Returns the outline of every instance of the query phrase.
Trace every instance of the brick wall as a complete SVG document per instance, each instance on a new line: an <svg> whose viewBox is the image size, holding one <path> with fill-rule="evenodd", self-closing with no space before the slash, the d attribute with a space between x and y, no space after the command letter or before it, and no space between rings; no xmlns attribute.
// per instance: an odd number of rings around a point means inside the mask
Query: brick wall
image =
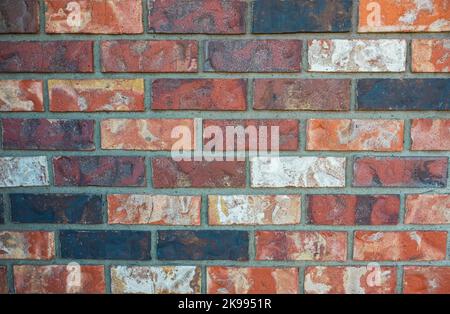
<svg viewBox="0 0 450 314"><path fill-rule="evenodd" d="M450 293L450 270L449 249L450 197L448 161L450 146L450 1L334 0L269 0L247 1L225 0L1 0L0 5L0 111L1 116L0 189L0 293L130 293ZM198 136L187 143L189 150L202 145L201 130L212 125L223 129L227 126L279 126L280 157L257 156L232 161L172 160L170 150L175 145L170 130L181 125ZM243 154L252 149L246 144Z"/></svg>

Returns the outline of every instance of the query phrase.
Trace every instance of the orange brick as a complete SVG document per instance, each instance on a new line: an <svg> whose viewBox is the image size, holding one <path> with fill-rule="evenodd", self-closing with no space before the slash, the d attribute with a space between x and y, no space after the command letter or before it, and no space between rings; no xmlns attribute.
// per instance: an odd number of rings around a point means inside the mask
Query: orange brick
<svg viewBox="0 0 450 314"><path fill-rule="evenodd" d="M32 80L0 80L0 112L5 111L5 112L22 111L44 111L43 98L43 85L42 81Z"/></svg>
<svg viewBox="0 0 450 314"><path fill-rule="evenodd" d="M54 232L38 231L0 231L0 259L37 259L48 260L53 258L55 254L54 239Z"/></svg>
<svg viewBox="0 0 450 314"><path fill-rule="evenodd" d="M450 267L437 267L415 266L404 266L403 287L403 292L407 294L450 294Z"/></svg>
<svg viewBox="0 0 450 314"><path fill-rule="evenodd" d="M412 41L412 72L444 72L448 73L450 70L450 39L418 39Z"/></svg>
<svg viewBox="0 0 450 314"><path fill-rule="evenodd" d="M411 150L420 150L441 151L450 150L450 119L413 119L411 127Z"/></svg>
<svg viewBox="0 0 450 314"><path fill-rule="evenodd" d="M421 195L408 195L406 199L406 207L405 224L450 224L450 194L443 195L433 194L425 194Z"/></svg>

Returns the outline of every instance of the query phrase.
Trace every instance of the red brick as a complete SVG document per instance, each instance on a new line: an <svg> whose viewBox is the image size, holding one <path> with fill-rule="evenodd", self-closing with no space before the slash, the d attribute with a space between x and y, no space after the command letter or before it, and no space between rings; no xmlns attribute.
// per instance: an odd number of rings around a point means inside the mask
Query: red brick
<svg viewBox="0 0 450 314"><path fill-rule="evenodd" d="M3 41L0 44L0 72L29 72L58 73L67 72L71 73L80 72L93 72L94 65L93 60L93 41L50 41L46 42L28 41L19 41L17 42Z"/></svg>
<svg viewBox="0 0 450 314"><path fill-rule="evenodd" d="M83 0L45 0L46 10L45 14L46 20L46 33L77 33L100 34L130 34L143 33L142 16L142 4L141 0L128 1L118 0L93 0L89 1Z"/></svg>
<svg viewBox="0 0 450 314"><path fill-rule="evenodd" d="M246 94L247 94L246 80L240 79L158 79L153 81L152 86L152 110L227 110L231 111L240 110L246 110L247 106Z"/></svg>
<svg viewBox="0 0 450 314"><path fill-rule="evenodd" d="M404 121L399 120L373 120L351 119L309 119L307 123L307 150L355 151L403 151L403 146Z"/></svg>
<svg viewBox="0 0 450 314"><path fill-rule="evenodd" d="M403 292L407 294L450 294L450 267L414 266L404 266L403 285Z"/></svg>
<svg viewBox="0 0 450 314"><path fill-rule="evenodd" d="M427 150L431 151L450 150L450 119L413 119L411 127L411 150Z"/></svg>
<svg viewBox="0 0 450 314"><path fill-rule="evenodd" d="M46 260L52 259L55 255L54 236L54 232L38 231L0 231L0 259L23 259Z"/></svg>
<svg viewBox="0 0 450 314"><path fill-rule="evenodd" d="M212 294L294 294L298 293L298 268L283 268L261 267L229 267L213 266L207 268L207 285L208 289L207 293Z"/></svg>
<svg viewBox="0 0 450 314"><path fill-rule="evenodd" d="M101 60L103 72L147 72L151 73L158 72L164 73L171 72L197 72L198 42L190 40L154 40L142 41L118 40L116 41L103 41L101 44Z"/></svg>
<svg viewBox="0 0 450 314"><path fill-rule="evenodd" d="M0 266L0 294L4 294L8 293L7 278L7 270L6 266Z"/></svg>
<svg viewBox="0 0 450 314"><path fill-rule="evenodd" d="M350 85L351 81L346 79L256 79L254 82L254 95L253 108L259 110L301 110L348 111L350 108Z"/></svg>
<svg viewBox="0 0 450 314"><path fill-rule="evenodd" d="M235 128L241 127L243 131L249 127L255 127L248 129L256 131L253 134L251 131L245 135L245 150L249 151L251 147L253 151L260 150L265 150L270 151L272 143L272 129L278 126L279 151L294 151L298 150L299 136L299 124L298 120L249 120L203 120L203 131L209 127L213 130L216 128L222 129L223 139L222 149L216 147L217 151L228 150L226 151L244 150L239 148L236 136L233 136L233 142L228 143L226 134L229 127L231 133ZM250 146L250 139L258 146L254 148ZM204 138L204 144L211 140L211 138ZM241 134L238 128L236 133ZM259 132L263 132L261 136L259 136ZM267 128L265 133L263 127ZM226 148L230 145L230 149Z"/></svg>
<svg viewBox="0 0 450 314"><path fill-rule="evenodd" d="M144 98L144 79L119 79L115 80L111 79L103 79L101 80L49 80L48 83L50 107L50 111L63 112L85 112L108 111L145 111Z"/></svg>
<svg viewBox="0 0 450 314"><path fill-rule="evenodd" d="M182 9L180 9L180 2L177 0L148 0L148 16L150 32L161 33L194 33L217 34L240 34L245 33L245 27L246 5L245 1L239 0L206 0L184 1L182 5Z"/></svg>
<svg viewBox="0 0 450 314"><path fill-rule="evenodd" d="M408 224L450 224L450 194L423 194L421 195L417 194L415 195L408 195L406 198L405 208L406 206L405 223Z"/></svg>
<svg viewBox="0 0 450 314"><path fill-rule="evenodd" d="M101 121L101 143L102 149L146 150L171 150L173 145L180 139L172 137L172 131L178 127L188 128L192 135L190 143L186 143L185 149L195 149L194 138L194 121L191 119L109 119Z"/></svg>
<svg viewBox="0 0 450 314"><path fill-rule="evenodd" d="M450 39L416 39L412 41L412 72L441 72L446 73L450 72Z"/></svg>
<svg viewBox="0 0 450 314"><path fill-rule="evenodd" d="M245 181L246 177L245 170L245 162L241 161L174 161L172 158L152 158L153 187L158 188L172 188L191 187L195 188L234 187L245 187Z"/></svg>
<svg viewBox="0 0 450 314"><path fill-rule="evenodd" d="M75 263L66 265L47 265L43 266L31 265L14 265L14 281L16 293L23 294L58 294L69 293L96 294L105 292L105 283L104 270L103 266L79 265Z"/></svg>
<svg viewBox="0 0 450 314"><path fill-rule="evenodd" d="M305 268L305 279L304 281L305 293L312 294L391 294L395 293L396 287L396 267L377 267L369 265L369 266L326 267L322 266L310 267Z"/></svg>
<svg viewBox="0 0 450 314"><path fill-rule="evenodd" d="M308 195L308 215L310 223L318 225L394 225L398 223L400 204L400 199L398 195L342 195Z"/></svg>
<svg viewBox="0 0 450 314"><path fill-rule="evenodd" d="M3 149L40 150L95 150L94 135L95 120L89 120L40 119L39 119L2 119L3 139Z"/></svg>
<svg viewBox="0 0 450 314"><path fill-rule="evenodd" d="M353 186L394 187L445 187L447 182L447 174L448 160L446 157L442 158L438 157L434 158L418 157L404 157L390 158L362 157L354 159L354 169Z"/></svg>
<svg viewBox="0 0 450 314"><path fill-rule="evenodd" d="M281 261L294 260L317 261L342 261L346 260L347 252L347 232L318 231L257 231L255 236L256 238L256 260L276 260Z"/></svg>
<svg viewBox="0 0 450 314"><path fill-rule="evenodd" d="M44 111L43 98L43 82L36 80L0 80L0 112L5 111Z"/></svg>
<svg viewBox="0 0 450 314"><path fill-rule="evenodd" d="M394 231L390 232L374 231L356 231L354 234L354 260L397 261L422 261L441 260L445 259L446 253L447 232L433 231Z"/></svg>
<svg viewBox="0 0 450 314"><path fill-rule="evenodd" d="M205 42L205 58L204 71L230 72L300 72L301 54L301 48L302 42L298 40L216 40Z"/></svg>

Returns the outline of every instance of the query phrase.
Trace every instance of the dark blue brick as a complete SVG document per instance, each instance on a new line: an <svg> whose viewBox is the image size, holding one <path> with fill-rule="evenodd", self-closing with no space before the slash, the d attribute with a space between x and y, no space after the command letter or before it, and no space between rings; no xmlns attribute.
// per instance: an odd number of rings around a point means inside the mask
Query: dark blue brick
<svg viewBox="0 0 450 314"><path fill-rule="evenodd" d="M0 197L0 224L3 224L4 222L4 207L3 198L1 194Z"/></svg>
<svg viewBox="0 0 450 314"><path fill-rule="evenodd" d="M74 194L10 194L11 206L11 217L13 222L20 223L46 223L69 224L100 224L103 222L102 215L102 197L98 195Z"/></svg>
<svg viewBox="0 0 450 314"><path fill-rule="evenodd" d="M151 236L150 232L136 231L70 231L66 230L60 232L60 241L62 258L73 259L83 259L128 260L150 260Z"/></svg>
<svg viewBox="0 0 450 314"><path fill-rule="evenodd" d="M248 260L248 233L244 231L210 231L202 230L200 231L161 231L158 233L159 237L157 252L158 258L164 260Z"/></svg>
<svg viewBox="0 0 450 314"><path fill-rule="evenodd" d="M253 33L284 33L307 32L347 32L351 30L352 24L351 20L352 4L352 0L258 0L253 2Z"/></svg>
<svg viewBox="0 0 450 314"><path fill-rule="evenodd" d="M358 81L357 86L357 105L359 110L450 110L450 79L363 79Z"/></svg>

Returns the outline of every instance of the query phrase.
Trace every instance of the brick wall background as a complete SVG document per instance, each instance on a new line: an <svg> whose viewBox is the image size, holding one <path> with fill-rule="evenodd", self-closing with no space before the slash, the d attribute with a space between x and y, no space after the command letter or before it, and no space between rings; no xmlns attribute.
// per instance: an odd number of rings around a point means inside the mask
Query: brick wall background
<svg viewBox="0 0 450 314"><path fill-rule="evenodd" d="M450 2L446 0L235 1L231 0L90 0L1 0L0 5L0 110L1 114L0 187L0 292L7 293L112 293L140 292L151 293L450 293L449 237L450 207L448 160L450 145L450 39ZM182 125L199 133L207 125L280 125L280 159L262 157L230 162L174 162L170 157L172 126Z"/></svg>

